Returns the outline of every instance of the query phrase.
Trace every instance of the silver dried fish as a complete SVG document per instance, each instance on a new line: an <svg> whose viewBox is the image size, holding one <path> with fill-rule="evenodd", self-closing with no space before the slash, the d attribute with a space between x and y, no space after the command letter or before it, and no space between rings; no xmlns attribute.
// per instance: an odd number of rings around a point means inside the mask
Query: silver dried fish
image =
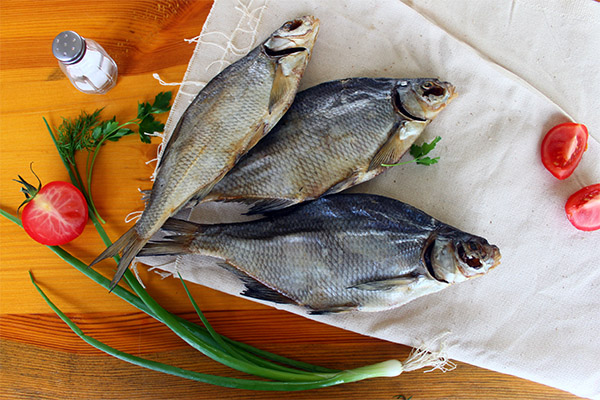
<svg viewBox="0 0 600 400"><path fill-rule="evenodd" d="M245 296L281 303L291 303L306 307L311 313L318 314L357 310L362 311L379 311L397 307L421 296L442 290L450 285L485 273L499 264L500 253L497 247L488 243L485 239L454 228L405 203L381 196L362 194L336 194L278 211L261 220L234 224L202 225L171 219L165 224L164 229L176 233L165 240L148 243L139 256L153 256L195 254L217 257L223 260L220 265L236 273L246 285Z"/></svg>
<svg viewBox="0 0 600 400"><path fill-rule="evenodd" d="M385 170L382 164L396 164L431 121L456 95L454 85L434 79L391 79L353 78L323 83L299 93L290 109L271 133L260 142L217 184L203 201L228 201L243 202L251 205L250 214L282 208L326 194L335 193L373 178Z"/></svg>
<svg viewBox="0 0 600 400"><path fill-rule="evenodd" d="M246 56L228 67L209 82L193 101L179 121L164 151L148 202L139 222L93 261L91 265L122 251L122 257L115 275L111 283L111 288L116 285L137 253L167 219L193 198L197 200L202 199L233 166L238 159L258 142L278 121L292 103L302 75L308 63L318 32L319 21L311 15L287 22Z"/></svg>

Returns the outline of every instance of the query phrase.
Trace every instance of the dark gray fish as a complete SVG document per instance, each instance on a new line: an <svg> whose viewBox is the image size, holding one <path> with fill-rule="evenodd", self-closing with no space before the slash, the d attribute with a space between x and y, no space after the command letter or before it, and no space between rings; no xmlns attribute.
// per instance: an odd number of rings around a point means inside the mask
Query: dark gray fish
<svg viewBox="0 0 600 400"><path fill-rule="evenodd" d="M251 204L250 214L282 208L304 201L315 199L325 194L335 193L373 178L385 170L382 164L396 164L431 121L456 95L454 85L434 79L392 79L352 78L324 83L298 93L292 106L275 128L244 157L235 166L210 192L204 201L236 201Z"/></svg>
<svg viewBox="0 0 600 400"><path fill-rule="evenodd" d="M286 23L247 55L225 69L210 81L199 93L181 117L161 157L155 182L142 216L134 226L93 261L92 265L121 251L123 254L111 284L111 289L116 285L137 253L165 221L193 198L197 201L205 197L219 180L233 167L237 160L271 130L288 109L294 99L301 78L307 65L318 33L319 21L310 15Z"/></svg>
<svg viewBox="0 0 600 400"><path fill-rule="evenodd" d="M138 256L154 256L196 254L216 257L223 260L220 265L236 273L246 285L245 296L281 303L290 303L306 307L313 313L329 313L355 310L364 311L379 311L397 307L421 296L441 290L450 285L485 273L499 264L500 256L499 250L484 239L464 232L450 226L405 203L381 196L362 194L336 194L271 213L266 218L256 221L233 224L202 225L171 219L165 224L164 229L176 233L165 240L147 243Z"/></svg>

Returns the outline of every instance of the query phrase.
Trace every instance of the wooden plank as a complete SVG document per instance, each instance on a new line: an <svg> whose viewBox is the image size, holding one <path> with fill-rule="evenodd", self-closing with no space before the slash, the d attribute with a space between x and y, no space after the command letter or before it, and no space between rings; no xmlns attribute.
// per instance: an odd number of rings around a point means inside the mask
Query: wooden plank
<svg viewBox="0 0 600 400"><path fill-rule="evenodd" d="M291 399L325 398L330 399L392 399L402 395L416 399L433 399L446 398L547 399L552 395L567 399L577 398L534 383L460 363L449 373L413 371L394 378L382 378L313 391L283 394L220 388L142 369L109 357L89 347L67 329L58 318L51 314L23 316L6 316L12 328L3 331L0 363L12 366L3 372L3 382L9 389L10 398L29 398L43 388L45 398L125 399L134 397L149 399L182 398L280 399L284 397ZM334 368L351 368L392 358L405 359L411 350L407 347L377 340L309 321L280 311L265 310L261 311L209 312L207 316L216 329L233 338L279 354ZM205 373L242 378L246 376L213 362L187 346L159 324L140 313L124 314L99 313L95 315L71 315L86 333L124 351L154 360ZM34 343L42 330L53 331L52 341ZM185 314L186 318L194 319L191 314Z"/></svg>

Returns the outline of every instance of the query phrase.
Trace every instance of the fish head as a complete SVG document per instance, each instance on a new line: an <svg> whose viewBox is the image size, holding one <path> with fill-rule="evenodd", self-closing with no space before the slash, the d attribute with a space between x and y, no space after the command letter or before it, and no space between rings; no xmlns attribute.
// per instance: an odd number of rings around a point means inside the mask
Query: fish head
<svg viewBox="0 0 600 400"><path fill-rule="evenodd" d="M430 121L448 104L458 95L454 86L448 82L444 82L434 78L420 78L416 79L400 80L395 90L394 97L394 103L397 111L410 119L424 121Z"/></svg>
<svg viewBox="0 0 600 400"><path fill-rule="evenodd" d="M442 231L434 235L425 250L423 260L430 274L434 279L451 284L467 280L473 277L483 275L500 263L501 256L497 246L489 244L487 240L449 227L446 232Z"/></svg>
<svg viewBox="0 0 600 400"><path fill-rule="evenodd" d="M294 56L293 58L297 58L298 54L303 54L304 58L308 58L312 52L319 30L319 20L312 16L304 16L286 22L267 39L263 44L263 50L268 56L278 58L284 58Z"/></svg>

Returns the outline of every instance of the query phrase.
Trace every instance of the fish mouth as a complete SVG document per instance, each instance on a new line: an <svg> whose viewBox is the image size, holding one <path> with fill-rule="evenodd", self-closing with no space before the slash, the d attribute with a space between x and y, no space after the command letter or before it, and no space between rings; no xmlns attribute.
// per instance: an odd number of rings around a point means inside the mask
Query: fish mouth
<svg viewBox="0 0 600 400"><path fill-rule="evenodd" d="M275 50L265 46L264 49L266 54L271 57L281 57L298 52L306 51L308 50L304 47L298 47L286 48L279 50Z"/></svg>
<svg viewBox="0 0 600 400"><path fill-rule="evenodd" d="M282 57L291 54L304 51L310 52L314 44L319 28L319 20L312 16L304 16L286 22L264 43L263 48L267 55L273 57Z"/></svg>
<svg viewBox="0 0 600 400"><path fill-rule="evenodd" d="M424 114L429 116L432 113L437 114L444 108L454 99L458 96L455 86L448 82L444 82L436 81L428 88L424 88L421 94L417 98L419 103L423 110Z"/></svg>
<svg viewBox="0 0 600 400"><path fill-rule="evenodd" d="M493 245L487 245L484 250L484 254L478 254L465 248L464 244L460 243L456 247L455 257L457 258L457 266L460 272L466 277L471 277L485 274L487 272L500 264L501 255L497 246Z"/></svg>
<svg viewBox="0 0 600 400"><path fill-rule="evenodd" d="M440 86L434 86L433 88L427 89L423 92L423 96L427 97L432 96L439 97L445 95L446 91L445 89Z"/></svg>
<svg viewBox="0 0 600 400"><path fill-rule="evenodd" d="M303 25L304 21L303 21L300 19L294 19L296 20L288 21L285 25L284 23L284 28L288 30L288 31L292 31L295 30Z"/></svg>

